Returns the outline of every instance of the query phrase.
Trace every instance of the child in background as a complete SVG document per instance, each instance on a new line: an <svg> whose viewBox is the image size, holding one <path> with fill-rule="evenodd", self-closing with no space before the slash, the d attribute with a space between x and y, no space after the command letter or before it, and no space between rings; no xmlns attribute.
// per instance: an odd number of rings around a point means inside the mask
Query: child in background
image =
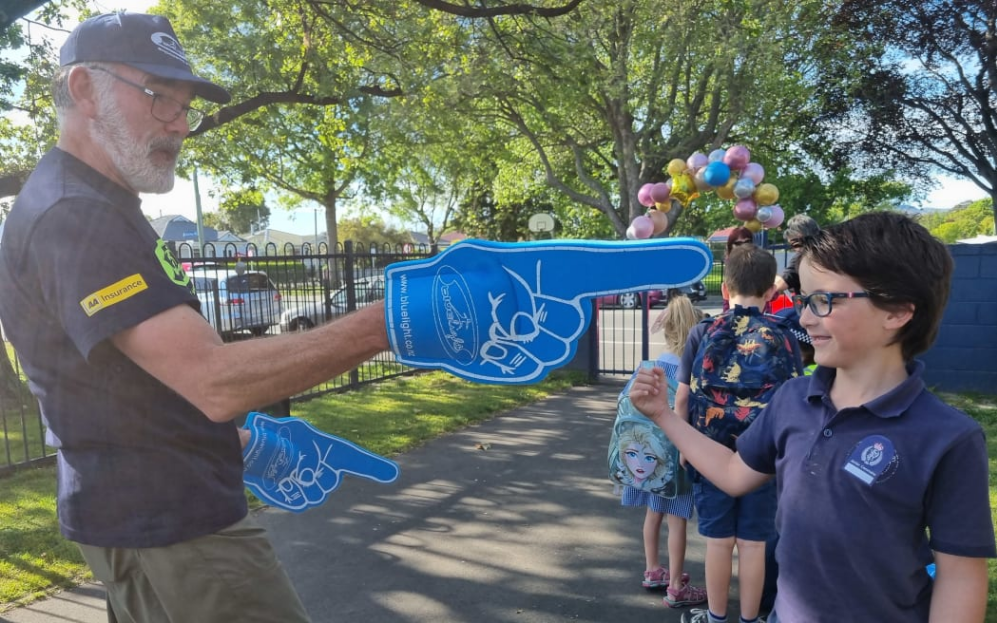
<svg viewBox="0 0 997 623"><path fill-rule="evenodd" d="M660 426L689 462L730 495L742 495L777 477L779 483L778 558L780 569L776 602L768 623L863 621L955 621L973 623L984 621L988 590L987 558L997 557L990 505L986 441L980 423L932 395L922 379L923 363L913 358L928 349L936 337L948 297L953 263L947 248L915 221L896 212L868 213L827 228L801 245L801 293L793 298L801 323L811 338L818 366L813 375L784 383L760 418L737 440L736 452L703 436L670 409L663 373L641 369L629 394L634 406ZM934 553L935 582L926 569Z"/></svg>
<svg viewBox="0 0 997 623"><path fill-rule="evenodd" d="M622 496L622 505L632 507L646 507L643 531L645 570L642 585L646 588L656 588L667 587L664 603L672 608L700 604L706 601L706 591L702 588L689 584L689 575L684 572L687 520L691 518L693 503L691 493L686 489L670 499L632 487L626 486ZM667 378L674 379L689 331L702 319L702 315L685 295L673 296L652 330L663 329L665 349L656 362L664 371ZM668 568L661 566L659 559L660 527L667 514L668 536Z"/></svg>
<svg viewBox="0 0 997 623"><path fill-rule="evenodd" d="M776 261L770 253L754 245L744 245L734 248L727 259L722 290L732 309L709 322L698 325L690 332L678 374L679 384L675 400L675 412L695 425L702 434L730 447L750 426L781 384L803 372L797 341L782 318L760 312L775 291ZM717 623L726 621L734 551L737 550L741 622L752 623L758 619L765 577L765 542L775 537L776 493L774 483L740 497L729 496L701 473L695 473L693 493L700 534L706 538L706 573L709 610L693 610L682 622Z"/></svg>

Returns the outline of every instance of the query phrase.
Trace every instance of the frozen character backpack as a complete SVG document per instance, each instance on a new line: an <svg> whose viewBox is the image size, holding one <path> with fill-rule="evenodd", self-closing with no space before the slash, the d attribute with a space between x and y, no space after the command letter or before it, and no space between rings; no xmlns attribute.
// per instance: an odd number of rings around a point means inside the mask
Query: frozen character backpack
<svg viewBox="0 0 997 623"><path fill-rule="evenodd" d="M737 437L750 425L783 382L802 373L802 365L788 329L780 317L761 313L755 307L746 308L737 306L734 310L709 320L693 362L691 371L689 409L691 423L710 438L734 450Z"/></svg>
<svg viewBox="0 0 997 623"><path fill-rule="evenodd" d="M612 430L608 451L609 478L614 484L631 486L669 499L688 490L684 469L679 469L679 454L677 449L657 426L636 410L629 398L629 391L636 376L636 371L619 396L616 416ZM674 400L674 392L678 388L673 375L668 375L670 401ZM661 363L643 362L641 367L654 366L663 367Z"/></svg>

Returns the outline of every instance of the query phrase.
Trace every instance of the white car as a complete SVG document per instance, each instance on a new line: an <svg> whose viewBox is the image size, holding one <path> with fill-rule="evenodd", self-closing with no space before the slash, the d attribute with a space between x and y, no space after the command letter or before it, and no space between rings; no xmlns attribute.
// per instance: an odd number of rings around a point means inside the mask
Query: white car
<svg viewBox="0 0 997 623"><path fill-rule="evenodd" d="M343 286L328 296L325 301L317 300L308 300L299 302L296 306L289 307L282 313L280 325L283 331L305 331L348 312L348 292L347 287ZM355 305L356 309L366 306L376 301L384 298L384 282L382 277L370 279L365 278L354 281Z"/></svg>
<svg viewBox="0 0 997 623"><path fill-rule="evenodd" d="M194 283L196 294L201 303L201 313L220 334L227 336L244 331L259 337L279 323L283 309L281 294L265 272L250 270L235 270L217 267L193 267L189 274Z"/></svg>

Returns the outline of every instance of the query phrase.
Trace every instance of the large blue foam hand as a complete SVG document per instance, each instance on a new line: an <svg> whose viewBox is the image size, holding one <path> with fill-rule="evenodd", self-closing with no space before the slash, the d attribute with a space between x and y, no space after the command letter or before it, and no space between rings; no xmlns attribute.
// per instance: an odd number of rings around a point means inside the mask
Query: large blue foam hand
<svg viewBox="0 0 997 623"><path fill-rule="evenodd" d="M712 269L712 255L706 245L689 237L615 242L568 240L510 243L464 240L432 258L390 264L385 272L386 320L391 348L400 362L417 367L443 369L463 378L484 383L526 383L540 381L551 370L568 363L574 355L577 339L585 332L591 319L591 306L585 299L602 295L683 286L701 279Z"/></svg>
<svg viewBox="0 0 997 623"><path fill-rule="evenodd" d="M243 452L244 464L244 483L259 498L266 503L291 511L300 512L321 504L340 483L342 474L350 474L383 483L393 482L400 472L397 464L348 441L321 431L296 417L274 418L263 413L253 412L248 415L245 427L252 435Z"/></svg>

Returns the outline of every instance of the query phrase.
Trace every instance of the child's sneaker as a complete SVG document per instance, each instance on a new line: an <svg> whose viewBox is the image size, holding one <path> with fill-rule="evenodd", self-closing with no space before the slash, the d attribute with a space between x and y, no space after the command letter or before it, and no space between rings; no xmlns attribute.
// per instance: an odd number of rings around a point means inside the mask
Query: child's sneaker
<svg viewBox="0 0 997 623"><path fill-rule="evenodd" d="M669 570L663 567L660 567L651 571L645 571L642 583L642 587L650 589L664 587L669 584Z"/></svg>
<svg viewBox="0 0 997 623"><path fill-rule="evenodd" d="M642 586L649 589L665 587L669 585L670 581L670 577L669 570L663 567L659 567L658 569L644 572L644 578L642 582ZM683 584L689 582L689 575L683 572L682 577Z"/></svg>
<svg viewBox="0 0 997 623"><path fill-rule="evenodd" d="M667 607L674 608L678 608L702 604L707 601L707 593L705 588L692 586L686 582L681 589L676 590L672 587L668 587L663 602Z"/></svg>

